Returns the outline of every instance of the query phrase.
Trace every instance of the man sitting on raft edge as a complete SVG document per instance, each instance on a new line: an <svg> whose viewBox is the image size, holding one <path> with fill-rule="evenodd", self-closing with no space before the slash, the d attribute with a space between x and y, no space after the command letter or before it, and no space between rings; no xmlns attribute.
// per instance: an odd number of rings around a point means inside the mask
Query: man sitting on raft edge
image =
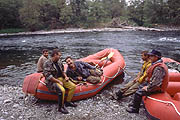
<svg viewBox="0 0 180 120"><path fill-rule="evenodd" d="M58 49L54 49L51 54L51 58L44 63L44 67L43 74L45 77L45 82L47 87L49 91L56 92L58 96L58 111L64 113L64 114L68 114L69 113L65 107L66 106L76 107L77 105L71 102L71 100L74 94L75 88L76 90L76 85L70 81L65 72L64 71L64 66L60 58L61 57L61 53ZM68 90L66 101L66 103L65 100L65 93L66 89L65 88L69 89ZM63 104L65 103L65 105Z"/></svg>
<svg viewBox="0 0 180 120"><path fill-rule="evenodd" d="M149 58L148 51L142 51L141 54L141 58L144 62L141 68L141 70L138 74L136 78L134 80L130 81L122 87L121 87L119 91L114 94L113 97L118 100L123 99L121 98L126 97L130 95L131 95L137 91L139 86L140 85L144 82L145 82L147 75L147 70L149 67L150 65L151 67L151 62Z"/></svg>

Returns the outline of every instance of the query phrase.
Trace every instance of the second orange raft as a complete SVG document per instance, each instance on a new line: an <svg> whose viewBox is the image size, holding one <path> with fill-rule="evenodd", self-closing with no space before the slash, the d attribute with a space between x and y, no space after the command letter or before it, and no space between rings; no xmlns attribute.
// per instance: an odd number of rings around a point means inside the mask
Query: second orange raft
<svg viewBox="0 0 180 120"><path fill-rule="evenodd" d="M155 94L145 97L143 97L143 100L145 107L146 110L150 119L155 120L180 120L180 73L174 72L169 72L169 79L168 86L165 92L166 93L161 93ZM164 63L171 62L175 62L176 64L180 64L180 63L176 61L169 58L162 58Z"/></svg>

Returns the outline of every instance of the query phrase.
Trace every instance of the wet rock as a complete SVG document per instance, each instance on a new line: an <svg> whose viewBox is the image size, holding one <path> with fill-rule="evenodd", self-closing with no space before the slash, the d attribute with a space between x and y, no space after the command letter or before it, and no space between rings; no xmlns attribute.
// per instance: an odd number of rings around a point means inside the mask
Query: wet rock
<svg viewBox="0 0 180 120"><path fill-rule="evenodd" d="M4 100L4 104L10 103L12 100L10 99L6 99L8 100Z"/></svg>
<svg viewBox="0 0 180 120"><path fill-rule="evenodd" d="M18 108L19 106L19 104L15 104L14 103L13 108Z"/></svg>
<svg viewBox="0 0 180 120"><path fill-rule="evenodd" d="M24 99L24 96L19 96L19 99Z"/></svg>
<svg viewBox="0 0 180 120"><path fill-rule="evenodd" d="M13 119L24 120L30 119L37 120L41 119L50 120L54 120L58 119L63 120L85 120L83 119L90 120L128 120L132 119L137 120L146 120L147 118L145 115L144 110L142 107L140 112L141 113L136 115L127 113L125 109L128 104L129 98L122 99L122 101L111 100L107 95L109 94L107 90L105 90L93 97L89 98L88 99L75 102L78 106L76 108L68 107L67 108L69 112L69 114L65 115L57 111L57 102L41 101L41 100L35 103L34 102L34 97L29 97L29 100L25 102L24 101L23 99L18 99L23 96L22 89L23 88L19 87L14 88L11 86L6 86L6 88L2 88L5 86L0 86L0 90L5 89L6 89L6 92L2 94L0 98L3 102L5 104L0 104L1 111L0 112L0 120L4 120L2 119L9 120ZM0 93L2 92L1 90Z"/></svg>

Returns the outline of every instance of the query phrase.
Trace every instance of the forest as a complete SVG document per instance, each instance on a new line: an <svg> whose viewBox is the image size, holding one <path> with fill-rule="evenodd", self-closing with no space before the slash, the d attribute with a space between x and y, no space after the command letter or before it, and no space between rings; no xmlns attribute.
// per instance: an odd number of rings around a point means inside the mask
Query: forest
<svg viewBox="0 0 180 120"><path fill-rule="evenodd" d="M139 26L152 27L156 25L169 25L180 26L180 0L130 0L130 2L126 3L126 0L0 0L0 30L11 30L11 29L31 31L42 30L60 29L69 28L89 28L106 27L110 26L111 27L118 27L117 25L128 25Z"/></svg>

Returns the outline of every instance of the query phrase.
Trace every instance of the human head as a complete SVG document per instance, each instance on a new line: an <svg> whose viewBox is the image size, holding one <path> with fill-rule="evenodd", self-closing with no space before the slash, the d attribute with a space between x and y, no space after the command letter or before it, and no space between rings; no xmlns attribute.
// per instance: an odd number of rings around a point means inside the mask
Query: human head
<svg viewBox="0 0 180 120"><path fill-rule="evenodd" d="M148 52L149 51L142 51L141 53L141 57L143 61L147 61L149 57Z"/></svg>
<svg viewBox="0 0 180 120"><path fill-rule="evenodd" d="M158 51L153 49L150 53L147 54L149 55L152 62L156 62L157 60L161 59L162 55L161 57L161 52Z"/></svg>
<svg viewBox="0 0 180 120"><path fill-rule="evenodd" d="M74 61L73 60L69 55L68 58L67 56L65 60L67 64L70 68L72 68L74 67Z"/></svg>
<svg viewBox="0 0 180 120"><path fill-rule="evenodd" d="M42 53L44 57L46 57L47 59L48 55L48 49L43 49Z"/></svg>
<svg viewBox="0 0 180 120"><path fill-rule="evenodd" d="M51 52L51 56L54 62L56 62L60 59L61 55L61 53L59 49L53 49L52 54Z"/></svg>

